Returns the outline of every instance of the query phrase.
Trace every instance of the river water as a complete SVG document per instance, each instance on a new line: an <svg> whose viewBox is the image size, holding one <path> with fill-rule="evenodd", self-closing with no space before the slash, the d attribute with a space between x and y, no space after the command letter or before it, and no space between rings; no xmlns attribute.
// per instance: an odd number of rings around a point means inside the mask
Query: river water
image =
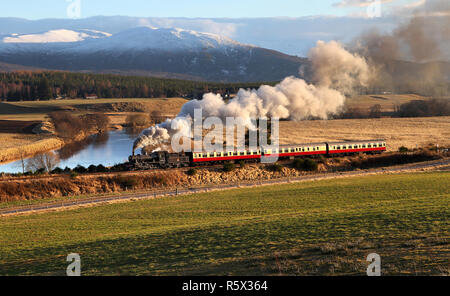
<svg viewBox="0 0 450 296"><path fill-rule="evenodd" d="M101 164L108 167L117 164L126 162L132 151L133 143L137 135L130 133L125 130L121 130L119 131L113 131L100 135L94 135L83 141L68 145L60 150L56 151L60 158L60 162L57 166L63 169L66 167L75 168L78 164L88 168L91 165L97 165ZM15 173L22 172L22 161L17 161L5 164L0 164L0 172L9 173Z"/></svg>

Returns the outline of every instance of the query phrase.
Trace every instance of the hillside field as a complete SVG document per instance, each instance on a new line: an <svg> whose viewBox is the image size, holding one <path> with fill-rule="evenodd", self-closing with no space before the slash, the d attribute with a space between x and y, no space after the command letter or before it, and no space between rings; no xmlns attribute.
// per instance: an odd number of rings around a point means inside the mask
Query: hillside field
<svg viewBox="0 0 450 296"><path fill-rule="evenodd" d="M134 113L145 113L150 114L154 111L158 111L163 116L172 117L177 114L186 100L181 98L172 98L170 99L106 99L86 100L82 99L66 100L36 101L32 101L0 103L0 162L5 161L12 161L18 159L16 148L25 151L27 156L46 151L60 148L62 141L53 135L34 135L24 129L34 123L48 120L47 114L54 111L66 110L75 115L98 112L105 113L109 116L111 125L121 125L125 124L127 116Z"/></svg>
<svg viewBox="0 0 450 296"><path fill-rule="evenodd" d="M46 114L54 111L65 110L69 110L76 113L94 112L101 112L104 108L103 112L112 113L121 113L120 107L129 107L134 105L142 109L145 107L146 111L158 110L162 113L176 114L181 107L187 100L181 98L161 99L139 99L129 98L127 99L80 99L60 100L40 101L6 102L0 103L0 120L21 120L25 121L38 120L42 121L46 119ZM117 112L111 112L109 106L119 105Z"/></svg>
<svg viewBox="0 0 450 296"><path fill-rule="evenodd" d="M355 96L350 98L346 100L346 105L351 108L368 109L375 105L381 105L381 112L394 112L396 108L403 104L407 103L414 100L428 100L432 98L426 97L414 94L386 94L384 95L363 95Z"/></svg>
<svg viewBox="0 0 450 296"><path fill-rule="evenodd" d="M109 115L112 126L124 125L128 114L143 113L149 114L156 110L164 117L174 117L188 100L181 98L159 99L104 99L86 100L82 99L42 101L6 102L0 103L0 139L3 140L0 149L4 155L3 160L8 161L17 160L14 154L5 150L10 148L25 147L25 151L33 151L42 152L41 147L59 148L60 144L55 142L55 136L35 136L31 134L22 132L23 127L41 121L48 120L47 114L53 111L67 110L76 115L98 112L103 112ZM399 118L359 119L291 122L285 121L280 123L280 140L281 144L290 143L301 143L330 141L355 140L380 138L388 140L388 150L395 151L401 146L412 148L425 146L431 143L446 146L450 146L450 117L428 117L426 118ZM347 106L367 109L377 103L381 104L383 112L387 112L403 103L413 100L429 98L413 95L373 95L359 96L348 99ZM43 140L46 145L41 145ZM35 146L36 142L41 146ZM53 141L53 145L48 144Z"/></svg>
<svg viewBox="0 0 450 296"><path fill-rule="evenodd" d="M387 142L387 147L388 151L397 151L399 147L405 146L411 149L428 146L429 144L438 145L441 147L450 147L450 116L443 116L441 117L392 118L366 119L319 120L313 121L303 121L299 122L285 121L280 122L280 144L297 143L310 143L328 141L358 140L379 139L385 139Z"/></svg>
<svg viewBox="0 0 450 296"><path fill-rule="evenodd" d="M67 266L66 257L69 253L80 253L83 275L365 275L368 264L365 257L374 251L382 257L382 275L448 275L450 259L450 210L448 206L450 199L450 172L436 172L349 178L252 188L115 204L59 212L0 218L0 275L64 275Z"/></svg>

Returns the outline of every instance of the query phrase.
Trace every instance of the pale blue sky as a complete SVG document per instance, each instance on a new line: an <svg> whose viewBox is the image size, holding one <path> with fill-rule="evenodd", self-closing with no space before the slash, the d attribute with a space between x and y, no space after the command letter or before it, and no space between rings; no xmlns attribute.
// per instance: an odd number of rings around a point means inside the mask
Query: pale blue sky
<svg viewBox="0 0 450 296"><path fill-rule="evenodd" d="M0 17L17 17L31 19L54 18L68 18L67 8L72 1L81 1L81 18L100 15L121 15L143 17L205 17L209 18L218 17L238 18L243 17L270 17L283 16L294 17L324 15L332 15L341 16L350 14L358 8L345 8L332 5L343 0L227 0L223 1L213 0L41 0L37 1L25 0L2 0L0 12ZM368 0L344 0L348 2L363 2ZM410 2L415 0L394 0L398 2Z"/></svg>

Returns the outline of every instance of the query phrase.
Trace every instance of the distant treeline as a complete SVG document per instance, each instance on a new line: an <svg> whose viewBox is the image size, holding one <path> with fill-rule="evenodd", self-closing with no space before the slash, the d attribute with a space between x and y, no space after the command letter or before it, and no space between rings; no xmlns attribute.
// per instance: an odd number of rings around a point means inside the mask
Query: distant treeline
<svg viewBox="0 0 450 296"><path fill-rule="evenodd" d="M415 100L401 105L396 114L400 117L418 117L441 116L450 116L450 99L433 99L431 100Z"/></svg>
<svg viewBox="0 0 450 296"><path fill-rule="evenodd" d="M374 105L367 110L364 110L360 108L348 108L340 114L333 118L348 119L375 118L380 118L384 116L397 117L420 117L443 116L450 116L450 99L432 99L430 100L414 100L398 106L394 112L382 112L382 107L378 104Z"/></svg>
<svg viewBox="0 0 450 296"><path fill-rule="evenodd" d="M262 83L218 83L146 77L132 76L123 76L108 74L93 74L62 72L35 72L21 71L23 72L0 73L0 100L7 101L21 101L44 100L54 99L59 97L68 98L96 97L101 98L141 98L174 97L201 98L204 93L209 92L221 93L223 95L235 93L241 88L258 88ZM273 85L276 83L264 83Z"/></svg>

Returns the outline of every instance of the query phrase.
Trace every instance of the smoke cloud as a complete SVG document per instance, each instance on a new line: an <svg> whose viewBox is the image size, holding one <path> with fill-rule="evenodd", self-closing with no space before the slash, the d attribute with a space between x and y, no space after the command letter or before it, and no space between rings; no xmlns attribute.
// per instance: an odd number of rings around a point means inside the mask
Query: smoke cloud
<svg viewBox="0 0 450 296"><path fill-rule="evenodd" d="M311 84L302 79L292 77L288 77L275 86L262 85L259 89L248 90L240 89L235 98L226 103L220 95L209 93L204 95L202 100L192 100L185 104L175 119L169 119L162 123L144 130L134 144L134 150L148 146L156 146L167 145L175 134L182 135L188 138L192 138L191 131L195 109L202 109L203 117L215 116L223 120L227 117L241 118L250 126L251 119L264 117L286 119L298 121L310 118L326 119L331 115L340 112L345 102L345 94L351 93L355 87L367 85L371 73L368 65L363 57L351 53L344 49L342 45L334 41L326 42L319 41L316 47L311 50L309 56L315 81Z"/></svg>
<svg viewBox="0 0 450 296"><path fill-rule="evenodd" d="M450 2L446 0L428 0L412 10L402 12L409 13L401 24L391 32L384 33L374 29L364 33L355 39L353 47L355 51L366 58L378 71L378 78L372 84L373 89L389 89L395 92L412 92L427 95L445 96L448 90L448 66L442 62L450 60Z"/></svg>
<svg viewBox="0 0 450 296"><path fill-rule="evenodd" d="M339 43L335 41L326 42L318 41L316 46L310 50L308 56L310 64L300 71L310 77L310 82L294 77L288 77L274 87L265 85L256 90L240 90L235 98L226 103L220 95L209 93L204 95L202 100L194 100L185 104L176 118L146 129L135 142L134 149L142 148L146 146L156 146L167 145L175 133L191 138L192 119L195 109L202 109L203 117L214 116L224 119L228 117L239 117L249 122L252 119L263 117L275 117L297 121L312 118L324 119L341 111L345 102L345 97L363 89L373 92L390 90L401 93L410 92L444 95L448 92L448 79L446 65L437 61L450 59L450 4L449 0L427 0L409 9L404 22L391 32L385 33L374 30L369 31L356 38L351 46L352 52L348 51Z"/></svg>

